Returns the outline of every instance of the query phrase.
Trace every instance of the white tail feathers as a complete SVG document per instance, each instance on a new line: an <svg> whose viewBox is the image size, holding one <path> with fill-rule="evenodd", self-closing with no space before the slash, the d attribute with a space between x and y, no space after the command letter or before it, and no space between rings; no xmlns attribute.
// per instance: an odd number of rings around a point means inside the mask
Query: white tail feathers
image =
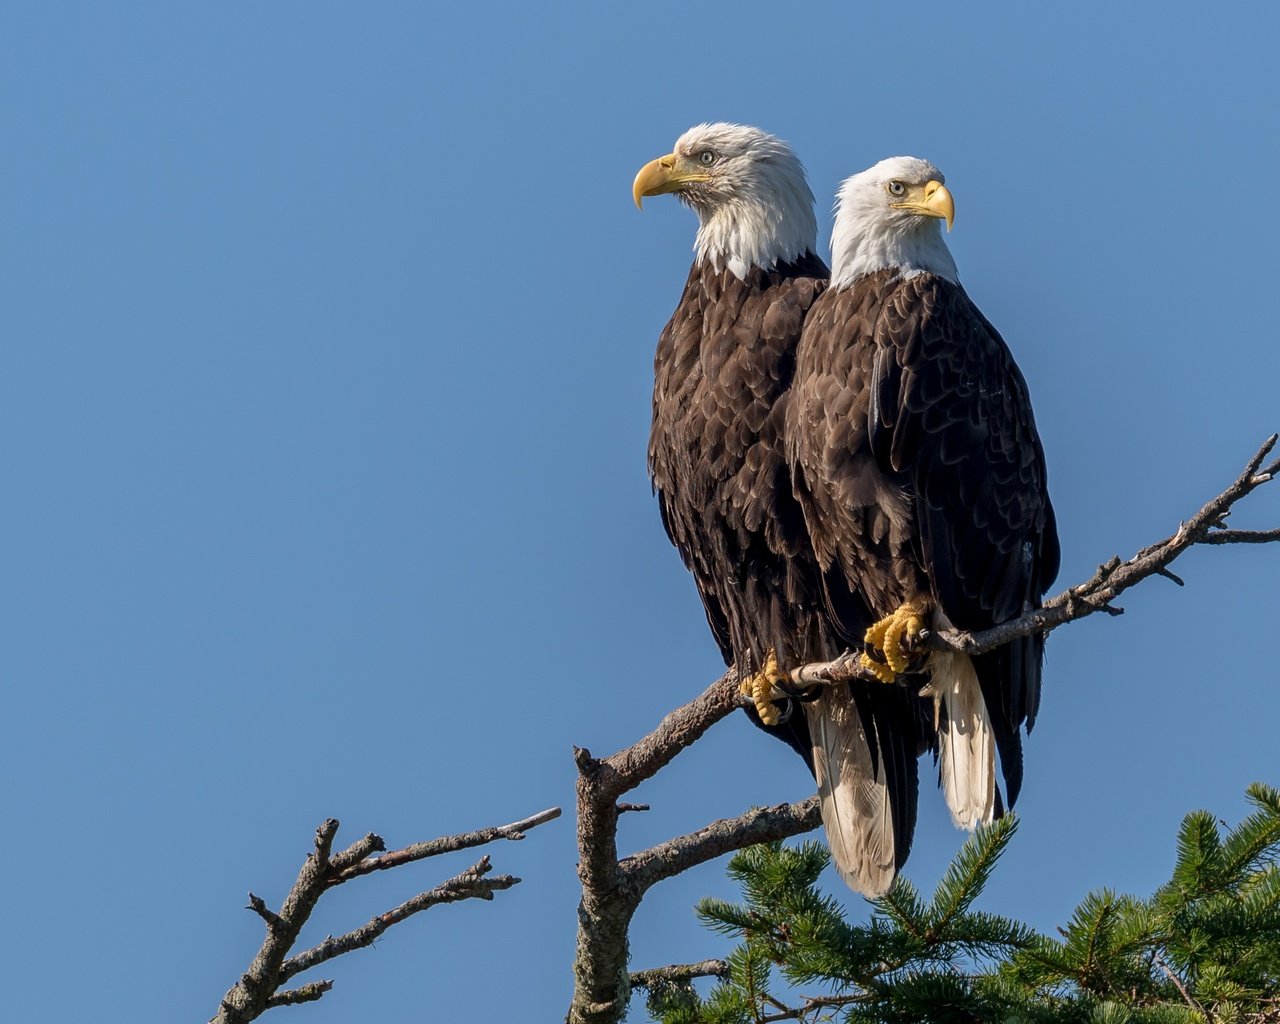
<svg viewBox="0 0 1280 1024"><path fill-rule="evenodd" d="M922 693L931 695L945 706L945 724L939 731L940 783L954 823L959 827L969 830L993 820L995 803L995 745L991 722L971 659L965 655L948 652L934 652L929 659L930 683Z"/></svg>
<svg viewBox="0 0 1280 1024"><path fill-rule="evenodd" d="M813 745L813 762L827 839L838 873L853 889L867 896L879 896L889 889L896 875L894 823L883 758L876 773L870 745L853 700L834 696L832 687L816 700L804 705Z"/></svg>

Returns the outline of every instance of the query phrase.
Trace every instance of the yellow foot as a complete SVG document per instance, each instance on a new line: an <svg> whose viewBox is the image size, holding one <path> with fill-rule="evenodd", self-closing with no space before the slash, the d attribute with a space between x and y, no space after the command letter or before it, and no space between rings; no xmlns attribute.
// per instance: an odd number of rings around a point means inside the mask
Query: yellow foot
<svg viewBox="0 0 1280 1024"><path fill-rule="evenodd" d="M911 660L911 649L918 643L919 635L926 627L925 617L928 610L922 601L909 601L900 606L894 613L871 626L866 632L865 640L868 650L861 655L861 664L883 682L890 683L902 672L906 670ZM883 658L872 656L872 649L877 654L882 654Z"/></svg>
<svg viewBox="0 0 1280 1024"><path fill-rule="evenodd" d="M740 684L740 691L743 695L751 698L763 724L771 727L777 725L781 719L781 714L773 703L775 684L790 682L790 675L779 668L774 650L770 650L761 671L742 680Z"/></svg>

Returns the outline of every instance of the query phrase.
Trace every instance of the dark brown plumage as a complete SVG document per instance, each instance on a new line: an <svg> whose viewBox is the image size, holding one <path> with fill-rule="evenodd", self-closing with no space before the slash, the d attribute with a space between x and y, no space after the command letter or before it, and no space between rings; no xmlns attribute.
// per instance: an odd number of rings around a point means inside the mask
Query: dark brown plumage
<svg viewBox="0 0 1280 1024"><path fill-rule="evenodd" d="M1058 571L1059 551L1043 456L1025 383L1003 340L958 285L928 272L904 278L897 269L884 269L823 295L810 313L800 348L787 425L797 493L826 583L829 607L850 638L864 628L865 606L882 618L913 597L924 594L958 629L982 630L1036 606ZM1043 637L1033 636L972 660L1000 756L1009 805L1017 797L1022 779L1021 725L1033 723L1039 701Z"/></svg>
<svg viewBox="0 0 1280 1024"><path fill-rule="evenodd" d="M726 660L744 672L758 671L768 650L775 649L782 664L793 664L825 652L830 646L820 611L821 596L801 512L791 493L790 473L783 452L784 398L795 370L795 350L807 312L826 284L827 266L812 253L768 271L752 266L744 279L705 264L693 266L676 310L659 339L656 357L649 465L665 528L696 581L713 632Z"/></svg>
<svg viewBox="0 0 1280 1024"><path fill-rule="evenodd" d="M698 254L674 314L661 335L657 351L649 462L665 528L693 576L721 653L743 675L758 673L772 651L784 671L806 662L833 658L843 651L859 598L845 595L842 620L832 618L802 511L794 496L785 445L786 403L805 317L826 285L827 267L813 252L816 224L802 167L784 143L752 127L717 124L697 126L677 140L675 151L641 167L632 190L636 200L673 191L699 214ZM860 892L883 893L908 854L915 822L919 754L925 743L920 700L908 687L858 684L781 702L782 720L766 730L790 743L804 758L818 782L828 836L842 873ZM760 710L773 718L767 685L756 692ZM864 605L862 629L872 621Z"/></svg>
<svg viewBox="0 0 1280 1024"><path fill-rule="evenodd" d="M713 633L725 659L745 674L757 671L771 649L785 668L833 658L851 645L841 633L857 620L864 631L873 619L852 595L845 595L841 621L831 618L801 509L793 494L783 438L787 399L795 368L795 353L805 316L826 285L826 266L809 253L803 259L765 271L753 267L742 281L726 270L694 265L676 311L660 337L655 362L655 384L649 460L664 526L694 578ZM918 698L906 687L856 684L819 695L817 704L786 708L783 723L765 730L787 741L814 771L814 740L811 723L840 713L865 739L868 771L885 781L894 841L885 855L896 871L907 859L915 824L923 716Z"/></svg>

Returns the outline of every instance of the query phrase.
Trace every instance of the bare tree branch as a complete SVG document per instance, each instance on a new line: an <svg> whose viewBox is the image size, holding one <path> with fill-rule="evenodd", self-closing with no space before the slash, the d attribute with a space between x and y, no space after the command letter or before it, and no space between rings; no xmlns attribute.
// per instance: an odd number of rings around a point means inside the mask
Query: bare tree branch
<svg viewBox="0 0 1280 1024"><path fill-rule="evenodd" d="M580 905L574 994L567 1021L582 1024L621 1020L629 1000L631 984L627 968L629 924L649 887L694 865L755 843L785 838L812 830L819 822L816 797L797 804L749 811L737 818L716 822L690 835L678 837L619 862L616 835L619 806L616 797L657 772L643 757L666 763L742 703L734 675L726 673L695 700L667 716L659 728L632 747L604 760L595 760L586 749L574 751L579 768L578 797L579 876L584 891Z"/></svg>
<svg viewBox="0 0 1280 1024"><path fill-rule="evenodd" d="M734 671L717 679L697 698L667 715L652 732L628 748L601 760L577 748L579 876L582 884L574 993L567 1020L572 1024L614 1024L624 1016L632 988L720 974L727 968L718 961L628 973L627 964L629 922L652 885L721 855L757 843L803 834L820 824L817 799L749 811L620 859L617 847L618 815L649 807L619 799L658 772L722 718L750 702L740 695ZM280 986L296 975L354 949L366 947L391 926L433 905L473 898L485 899L520 882L510 875L489 877L491 866L487 856L462 873L378 916L358 928L293 956L288 955L324 891L355 878L443 854L503 840L521 841L528 830L560 816L554 807L514 823L414 844L386 854L383 840L372 832L336 854L331 849L339 824L331 818L317 829L314 845L281 908L275 912L251 892L248 907L263 920L267 933L249 969L227 993L211 1024L244 1024L271 1007L315 1001L332 987L328 979L280 992ZM1236 480L1166 538L1143 549L1127 561L1115 557L1100 566L1094 576L1017 619L982 632L941 631L923 636L922 647L977 655L1034 632L1045 632L1095 613L1122 614L1114 602L1124 591L1155 574L1183 584L1168 566L1188 548L1199 545L1280 543L1280 530L1228 530L1226 520L1236 503L1280 472L1280 459L1263 466L1277 443L1275 435L1264 443ZM861 667L859 652L849 651L832 661L800 666L790 672L794 684L808 686L876 678ZM816 1009L846 1005L850 997L824 997L764 1018L769 1021L799 1018Z"/></svg>
<svg viewBox="0 0 1280 1024"><path fill-rule="evenodd" d="M302 1003L316 1001L332 988L333 982L329 980L321 980L274 995L267 1002L267 1009L279 1006L294 1005Z"/></svg>
<svg viewBox="0 0 1280 1024"><path fill-rule="evenodd" d="M616 836L620 806L617 799L649 778L741 704L735 673L727 672L695 700L669 713L655 730L630 747L600 761L586 749L576 748L574 754L579 771L577 790L579 875L582 885L575 971L575 989L568 1019L576 1024L620 1020L630 996L627 936L631 919L645 891L619 865Z"/></svg>
<svg viewBox="0 0 1280 1024"><path fill-rule="evenodd" d="M848 996L808 997L802 1005L793 1008L777 1003L782 1012L767 1015L757 1018L758 1024L768 1024L788 1020L800 1020L816 1010L827 1008L836 1008L868 1001L868 996L860 994Z"/></svg>
<svg viewBox="0 0 1280 1024"><path fill-rule="evenodd" d="M930 640L930 646L973 654L985 653L1018 637L1037 632L1047 633L1063 624L1080 619L1099 611L1117 614L1122 613L1112 603L1125 591L1150 576L1163 573L1174 560L1190 547L1200 544L1229 543L1262 543L1280 540L1280 530L1260 532L1225 530L1225 521L1236 503L1273 478L1280 470L1280 458L1263 468L1263 462L1275 447L1278 436L1273 434L1261 446L1235 481L1179 527L1173 535L1143 549L1126 562L1115 557L1100 566L1092 578L1045 602L1042 608L989 630L974 634L957 631L943 631Z"/></svg>
<svg viewBox="0 0 1280 1024"><path fill-rule="evenodd" d="M385 849L383 839L370 833L338 853L331 853L339 822L329 818L317 829L312 853L307 858L279 912L270 910L262 899L250 892L248 907L264 921L267 933L249 968L223 998L210 1024L247 1024L269 1008L318 1000L333 986L330 980L313 982L281 993L277 989L294 975L351 950L367 946L391 926L433 905L473 898L490 900L495 891L507 889L521 881L511 876L485 877L491 869L487 855L470 869L380 915L362 927L335 939L331 936L316 947L289 958L289 953L323 893L333 887L368 872L501 839L520 839L528 829L560 816L560 809L553 808L509 825L439 839L407 848L372 862L370 856ZM395 857L394 863L381 863Z"/></svg>
<svg viewBox="0 0 1280 1024"><path fill-rule="evenodd" d="M640 987L649 988L657 985L686 981L701 977L727 977L729 970L728 964L722 960L709 960L694 964L682 964L631 972L630 979L632 989Z"/></svg>
<svg viewBox="0 0 1280 1024"><path fill-rule="evenodd" d="M619 867L642 895L656 882L673 877L697 865L747 846L802 834L813 830L821 824L819 801L816 795L801 802L751 810L736 818L716 821L693 833L672 839L622 860Z"/></svg>
<svg viewBox="0 0 1280 1024"><path fill-rule="evenodd" d="M559 817L563 811L555 806L517 822L502 826L487 828L455 836L449 836L415 844L379 857L354 864L339 873L330 884L339 884L352 878L434 856L482 845L499 840L519 841L525 839L525 833L534 827Z"/></svg>
<svg viewBox="0 0 1280 1024"><path fill-rule="evenodd" d="M432 890L419 894L395 908L377 916L363 926L336 938L329 936L322 943L284 961L279 970L280 981L286 981L299 973L353 950L369 946L390 927L431 906L473 898L492 900L494 892L511 888L522 880L508 875L485 878L491 867L490 857L486 856L470 868Z"/></svg>
<svg viewBox="0 0 1280 1024"><path fill-rule="evenodd" d="M697 698L667 715L653 731L633 745L609 757L597 760L586 749L574 749L579 775L577 790L579 877L582 884L573 999L566 1019L571 1024L615 1024L624 1016L632 984L644 984L626 971L629 922L649 887L692 866L751 844L805 833L819 824L816 799L747 813L666 842L619 861L616 835L618 814L634 805L618 803L619 798L658 772L720 719L750 702L739 694L735 672L730 671L714 682ZM1100 566L1092 578L1067 590L1026 615L977 634L951 630L924 635L924 647L979 655L1019 637L1050 630L1100 611L1116 616L1123 612L1113 603L1120 594L1153 574L1183 583L1168 567L1182 552L1195 545L1280 542L1280 530L1252 531L1226 529L1225 522L1235 504L1280 473L1280 460L1262 465L1277 443L1275 434L1261 446L1232 485L1200 509L1171 536L1145 548L1127 561L1115 557ZM791 681L803 687L877 678L861 667L860 652L850 651L831 661L793 668ZM826 997L763 1019L768 1021L795 1019L818 1008L848 1005L849 997Z"/></svg>
<svg viewBox="0 0 1280 1024"><path fill-rule="evenodd" d="M1178 990L1184 1001L1190 1008L1198 1013L1207 1021L1214 1019L1206 1011L1190 994L1180 978L1157 952L1154 956L1154 963L1159 967Z"/></svg>
<svg viewBox="0 0 1280 1024"><path fill-rule="evenodd" d="M1260 544L1280 542L1280 529L1264 531L1253 531L1222 529L1213 532L1200 539L1199 543L1208 544Z"/></svg>
<svg viewBox="0 0 1280 1024"><path fill-rule="evenodd" d="M1228 530L1224 525L1235 504L1280 473L1280 458L1263 467L1263 462L1276 446L1277 435L1273 435L1264 442L1233 483L1182 524L1174 534L1143 549L1125 562L1117 556L1100 565L1094 576L1045 602L1042 607L992 628L976 633L949 630L925 635L924 644L930 649L955 651L971 655L984 653L1034 632L1048 633L1060 626L1101 611L1115 616L1123 613L1113 603L1121 594L1154 574L1166 577L1181 585L1183 581L1167 568L1184 551L1196 545L1280 543L1280 529L1261 531ZM833 661L802 666L790 672L794 682L800 685L830 684L855 680L875 681L861 666L856 652L848 652Z"/></svg>
<svg viewBox="0 0 1280 1024"><path fill-rule="evenodd" d="M710 727L742 704L737 688L737 675L730 670L691 702L669 713L652 732L633 745L599 762L592 761L589 751L581 750L574 752L580 772L591 772L600 800L616 800L621 794L633 789L654 775L683 750L699 739Z"/></svg>

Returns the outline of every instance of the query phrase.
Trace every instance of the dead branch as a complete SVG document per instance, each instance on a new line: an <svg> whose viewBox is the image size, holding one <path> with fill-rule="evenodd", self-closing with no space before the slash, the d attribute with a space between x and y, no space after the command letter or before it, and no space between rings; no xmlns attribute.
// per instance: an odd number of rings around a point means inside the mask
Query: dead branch
<svg viewBox="0 0 1280 1024"><path fill-rule="evenodd" d="M1171 576L1167 567L1187 549L1202 544L1280 542L1280 531L1226 531L1226 521L1236 503L1280 473L1280 458L1263 467L1263 462L1275 447L1279 435L1273 435L1263 443L1237 479L1180 526L1174 534L1141 550L1126 562L1115 557L1100 566L1092 578L1045 602L1042 608L1014 620L976 634L947 631L930 638L929 646L980 655L1016 638L1038 632L1047 633L1061 625L1101 611L1115 616L1123 612L1112 603L1126 590L1153 575Z"/></svg>
<svg viewBox="0 0 1280 1024"><path fill-rule="evenodd" d="M558 807L548 809L530 817L507 825L482 829L469 833L445 837L412 845L377 858L363 860L348 867L337 875L330 884L339 884L357 876L392 868L421 859L487 844L498 840L519 841L524 839L526 832L536 826L559 817L562 810Z"/></svg>
<svg viewBox="0 0 1280 1024"><path fill-rule="evenodd" d="M267 1009L279 1006L294 1005L318 1000L321 996L332 988L333 982L329 980L321 980L274 995L267 1002Z"/></svg>
<svg viewBox="0 0 1280 1024"><path fill-rule="evenodd" d="M431 906L473 898L492 900L494 892L509 889L521 880L508 875L485 878L492 866L489 857L485 856L473 866L432 890L420 894L392 909L375 917L365 925L337 938L330 936L318 945L284 961L279 970L280 980L287 980L297 974L350 951L369 946L391 926Z"/></svg>
<svg viewBox="0 0 1280 1024"><path fill-rule="evenodd" d="M629 925L637 907L652 884L724 854L756 843L791 837L814 829L821 821L816 797L794 804L751 810L736 818L717 821L694 833L678 837L619 861L616 842L617 806L613 801L599 801L591 794L593 771L602 771L611 759L595 762L586 751L579 751L579 875L584 890L580 905L574 995L567 1019L572 1024L595 1024L621 1020L630 997L631 980L627 970ZM722 679L703 694L703 699L718 689L732 689L733 696L717 695L728 703L720 718L738 705L737 690Z"/></svg>
<svg viewBox="0 0 1280 1024"><path fill-rule="evenodd" d="M626 972L629 923L649 887L692 866L752 844L801 834L817 827L820 820L815 800L748 812L619 860L616 834L619 813L633 805L618 805L619 798L652 776L727 714L751 703L739 694L736 675L731 671L712 683L698 698L668 714L653 731L633 745L605 759L595 759L586 749L576 749L579 869L582 886L573 999L566 1020L571 1024L615 1024L624 1017L632 985L647 984ZM1120 594L1155 574L1183 584L1167 567L1193 545L1280 543L1280 530L1252 531L1226 529L1225 522L1235 504L1280 473L1280 459L1263 466L1278 441L1275 434L1260 447L1237 479L1168 537L1145 548L1125 562L1116 556L1100 566L1094 576L1019 618L978 633L948 631L924 634L924 647L979 655L1030 633L1045 632L1100 611L1116 616L1123 612L1113 603ZM792 669L791 680L802 687L876 678L860 667L860 652L850 651L831 661ZM798 1018L814 1009L848 1004L849 997L826 997L763 1019L772 1021Z"/></svg>
<svg viewBox="0 0 1280 1024"><path fill-rule="evenodd" d="M391 926L434 905L472 898L491 900L494 892L515 886L521 879L506 875L489 878L490 864L487 855L466 871L376 917L362 927L336 938L331 936L317 946L291 957L290 951L323 893L362 874L501 839L521 839L527 830L561 815L557 807L508 825L421 843L370 861L371 856L386 849L382 838L370 833L336 854L331 849L340 823L328 818L316 831L314 845L279 911L271 911L261 898L250 892L248 908L260 917L267 928L263 943L247 971L224 997L210 1024L246 1024L269 1008L319 1000L332 986L332 980L317 981L282 992L280 986L301 972L343 954L369 945Z"/></svg>
<svg viewBox="0 0 1280 1024"><path fill-rule="evenodd" d="M868 1001L868 995L852 995L848 996L807 997L803 1004L797 1007L787 1007L783 1004L775 1002L780 1012L759 1017L758 1024L769 1024L789 1020L802 1020L816 1010L827 1008L837 1008Z"/></svg>
<svg viewBox="0 0 1280 1024"><path fill-rule="evenodd" d="M924 646L936 650L947 650L973 655L993 650L1019 637L1038 632L1046 634L1064 624L1101 612L1116 616L1124 612L1112 603L1124 592L1151 576L1163 576L1182 586L1184 582L1167 567L1190 547L1201 545L1280 543L1280 529L1257 531L1227 529L1225 523L1236 503L1280 474L1280 458L1263 467L1263 463L1277 443L1278 435L1273 435L1264 442L1233 483L1182 524L1172 535L1144 548L1125 562L1117 556L1100 565L1091 579L1070 588L1025 615L980 632L944 631L924 634ZM829 684L857 680L874 681L874 677L861 668L857 652L847 652L833 661L802 666L790 672L794 682L800 685Z"/></svg>
<svg viewBox="0 0 1280 1024"><path fill-rule="evenodd" d="M693 833L675 838L626 858L618 864L622 872L642 895L656 882L673 877L697 865L754 844L808 832L822 824L817 795L800 802L767 808L755 808L736 818L716 821Z"/></svg>
<svg viewBox="0 0 1280 1024"><path fill-rule="evenodd" d="M650 969L631 973L630 978L632 988L650 988L663 984L689 981L695 978L706 977L727 977L730 968L724 960L706 960L696 964L682 964Z"/></svg>

